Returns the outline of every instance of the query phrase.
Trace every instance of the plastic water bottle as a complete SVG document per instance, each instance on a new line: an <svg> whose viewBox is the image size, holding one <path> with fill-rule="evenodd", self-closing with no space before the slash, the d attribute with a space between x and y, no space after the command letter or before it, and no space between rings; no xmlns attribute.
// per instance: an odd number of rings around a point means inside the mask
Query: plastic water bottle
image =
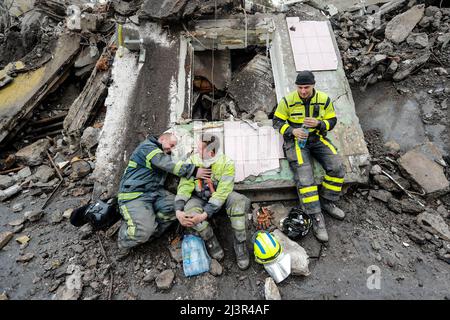
<svg viewBox="0 0 450 320"><path fill-rule="evenodd" d="M186 277L194 276L202 273L210 271L211 259L207 252L203 239L197 236L193 235L186 235L183 240L182 243L183 270Z"/></svg>
<svg viewBox="0 0 450 320"><path fill-rule="evenodd" d="M298 140L298 144L300 148L304 148L306 144L308 138L306 138L304 139ZM301 128L305 133L309 135L309 130L306 128L302 126Z"/></svg>

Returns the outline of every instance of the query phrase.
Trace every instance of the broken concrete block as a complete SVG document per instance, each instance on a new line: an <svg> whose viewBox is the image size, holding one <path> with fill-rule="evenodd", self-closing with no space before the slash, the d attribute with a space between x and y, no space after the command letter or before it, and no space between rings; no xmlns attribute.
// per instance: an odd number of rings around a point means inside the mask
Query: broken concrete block
<svg viewBox="0 0 450 320"><path fill-rule="evenodd" d="M400 146L396 141L392 140L388 141L383 145L392 153L398 153L400 150Z"/></svg>
<svg viewBox="0 0 450 320"><path fill-rule="evenodd" d="M416 232L411 230L412 231L406 231L406 233L411 240L416 243L420 245L422 245L426 243L426 238L422 235Z"/></svg>
<svg viewBox="0 0 450 320"><path fill-rule="evenodd" d="M17 219L12 221L7 224L14 227L21 225L25 222L25 218L22 217L22 218Z"/></svg>
<svg viewBox="0 0 450 320"><path fill-rule="evenodd" d="M157 19L165 19L176 16L182 14L182 10L186 6L187 0L170 1L160 0L146 0L142 6L142 15L146 17Z"/></svg>
<svg viewBox="0 0 450 320"><path fill-rule="evenodd" d="M84 177L90 173L91 171L91 167L89 163L87 161L83 160L78 160L73 162L72 162L71 166L72 168L72 172L69 177L71 180L76 181Z"/></svg>
<svg viewBox="0 0 450 320"><path fill-rule="evenodd" d="M77 300L81 295L83 287L82 280L82 274L81 267L77 265L68 265L68 273L71 273L66 279L65 286L60 286L57 291L52 300ZM69 268L74 270L71 270L69 271Z"/></svg>
<svg viewBox="0 0 450 320"><path fill-rule="evenodd" d="M231 83L228 91L237 103L237 107L242 111L252 114L259 110L261 110L268 114L272 112L274 108L277 104L275 92L273 86L274 82L270 59L263 55L258 54L251 60L243 70L238 73Z"/></svg>
<svg viewBox="0 0 450 320"><path fill-rule="evenodd" d="M35 222L41 219L43 215L43 211L39 210L36 210L32 211L28 211L24 213L24 218L31 222Z"/></svg>
<svg viewBox="0 0 450 320"><path fill-rule="evenodd" d="M383 190L370 190L369 195L374 198L384 202L387 203L392 196L392 195L389 191Z"/></svg>
<svg viewBox="0 0 450 320"><path fill-rule="evenodd" d="M446 241L450 241L450 229L448 225L445 221L439 214L435 214L428 212L423 212L417 216L417 222L421 228L422 228L426 231L437 235Z"/></svg>
<svg viewBox="0 0 450 320"><path fill-rule="evenodd" d="M80 141L82 146L83 146L89 150L98 144L98 142L101 130L100 128L89 127L84 130Z"/></svg>
<svg viewBox="0 0 450 320"><path fill-rule="evenodd" d="M170 289L175 276L174 272L170 269L167 269L160 273L155 280L158 288L161 289Z"/></svg>
<svg viewBox="0 0 450 320"><path fill-rule="evenodd" d="M0 233L0 249L2 249L12 238L14 233L7 231L5 232Z"/></svg>
<svg viewBox="0 0 450 320"><path fill-rule="evenodd" d="M24 204L22 203L17 203L12 206L12 211L15 212L19 212L23 210L24 206Z"/></svg>
<svg viewBox="0 0 450 320"><path fill-rule="evenodd" d="M41 165L43 166L40 166L36 172L35 171L34 177L41 182L45 183L47 182L55 176L55 172L54 169L46 165Z"/></svg>
<svg viewBox="0 0 450 320"><path fill-rule="evenodd" d="M24 263L30 261L34 256L34 254L32 253L27 253L23 255L20 255L16 260L16 262L20 262Z"/></svg>
<svg viewBox="0 0 450 320"><path fill-rule="evenodd" d="M28 49L30 52L33 48L39 41L42 33L41 28L41 22L44 18L43 13L37 10L30 10L32 11L25 12L21 21L21 26L20 30L22 42L28 53Z"/></svg>
<svg viewBox="0 0 450 320"><path fill-rule="evenodd" d="M24 179L32 175L30 167L28 167L28 166L20 170L17 174L21 179Z"/></svg>
<svg viewBox="0 0 450 320"><path fill-rule="evenodd" d="M91 45L91 46L84 48L80 53L74 64L75 68L82 68L96 63L99 57L99 51L97 47Z"/></svg>
<svg viewBox="0 0 450 320"><path fill-rule="evenodd" d="M422 49L428 47L429 43L428 42L428 37L427 33L411 33L406 40L409 45L419 49Z"/></svg>
<svg viewBox="0 0 450 320"><path fill-rule="evenodd" d="M71 215L74 210L71 208L66 210L65 210L63 214L63 218L68 219L70 219Z"/></svg>
<svg viewBox="0 0 450 320"><path fill-rule="evenodd" d="M425 9L425 5L418 5L413 7L407 11L394 17L386 26L385 33L385 37L389 40L397 44L403 42L414 28L420 21L424 15Z"/></svg>
<svg viewBox="0 0 450 320"><path fill-rule="evenodd" d="M401 205L402 211L403 213L416 214L420 213L424 211L424 208L415 201L409 198L404 198L406 199L401 200Z"/></svg>
<svg viewBox="0 0 450 320"><path fill-rule="evenodd" d="M448 75L448 71L445 68L441 67L435 67L437 68L433 68L433 71L440 76L446 76Z"/></svg>
<svg viewBox="0 0 450 320"><path fill-rule="evenodd" d="M297 243L291 240L280 230L277 229L273 231L274 235L280 243L285 253L288 253L291 257L291 273L294 275L298 275L309 276L310 274L309 267L309 257L304 248Z"/></svg>
<svg viewBox="0 0 450 320"><path fill-rule="evenodd" d="M264 285L265 291L265 299L268 300L281 300L281 296L278 288L274 281L271 277L267 277L265 281L265 287Z"/></svg>
<svg viewBox="0 0 450 320"><path fill-rule="evenodd" d="M6 189L14 185L15 181L13 178L7 175L0 175L0 189Z"/></svg>
<svg viewBox="0 0 450 320"><path fill-rule="evenodd" d="M268 116L267 115L264 111L259 110L255 112L254 117L254 122L263 122L267 120L268 120Z"/></svg>
<svg viewBox="0 0 450 320"><path fill-rule="evenodd" d="M401 202L398 200L394 198L390 198L387 203L389 208L390 209L394 212L400 214L402 213L402 209Z"/></svg>
<svg viewBox="0 0 450 320"><path fill-rule="evenodd" d="M384 175L375 175L374 178L375 183L379 185L382 188L386 190L391 192L395 192L400 191L399 187L391 180L386 176ZM402 186L406 188L403 184L399 182Z"/></svg>
<svg viewBox="0 0 450 320"><path fill-rule="evenodd" d="M444 173L443 167L435 161L443 161L440 151L430 141L409 151L399 159L398 163L424 191L428 194L447 190L449 183Z"/></svg>
<svg viewBox="0 0 450 320"><path fill-rule="evenodd" d="M21 185L14 185L4 190L0 190L0 202L1 202L11 197L21 191L23 189L19 186Z"/></svg>
<svg viewBox="0 0 450 320"><path fill-rule="evenodd" d="M382 168L377 164L375 164L375 165L371 167L370 172L371 175L380 175L382 172Z"/></svg>
<svg viewBox="0 0 450 320"><path fill-rule="evenodd" d="M446 33L446 34L438 36L437 41L439 43L442 45L442 49L445 49L448 44L450 41L450 33Z"/></svg>
<svg viewBox="0 0 450 320"><path fill-rule="evenodd" d="M16 153L16 159L21 162L27 165L32 166L36 166L41 164L46 156L46 152L50 146L50 143L48 139L40 139L32 144L23 148Z"/></svg>
<svg viewBox="0 0 450 320"><path fill-rule="evenodd" d="M397 70L393 76L393 80L396 81L400 81L406 78L407 77L414 71L419 67L428 61L431 55L431 52L427 51L422 54L421 54L417 57L419 58L402 61L400 65Z"/></svg>

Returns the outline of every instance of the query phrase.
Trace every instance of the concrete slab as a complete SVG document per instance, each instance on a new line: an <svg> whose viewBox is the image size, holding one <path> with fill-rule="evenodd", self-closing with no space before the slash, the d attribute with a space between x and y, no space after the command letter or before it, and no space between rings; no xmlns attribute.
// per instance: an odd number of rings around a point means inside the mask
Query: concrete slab
<svg viewBox="0 0 450 320"><path fill-rule="evenodd" d="M411 177L418 185L422 187L427 194L439 193L448 191L449 183L444 173L443 166L437 162L443 163L442 156L437 147L430 143L426 143L409 151L401 157L398 161L400 165Z"/></svg>
<svg viewBox="0 0 450 320"><path fill-rule="evenodd" d="M270 58L264 55L258 54L234 77L228 89L229 94L232 96L238 107L241 111L245 111L249 114L253 114L258 111L263 111L267 114L269 114L273 111L277 104L276 97L273 88L273 77Z"/></svg>
<svg viewBox="0 0 450 320"><path fill-rule="evenodd" d="M0 90L0 142L2 142L5 138L33 109L47 94L64 74L73 63L74 59L80 48L80 36L71 34L62 34L58 40L51 60L41 67L36 70L20 74L16 77L12 83Z"/></svg>
<svg viewBox="0 0 450 320"><path fill-rule="evenodd" d="M159 135L168 129L171 125L171 121L175 119L177 110L182 113L184 109L187 95L186 82L190 75L185 72L187 51L186 41L180 41L180 34L173 31L169 32L156 23L144 23L139 27L141 36L144 40L144 47L147 53L144 64L139 64L138 55L125 50L121 59L116 57L112 72L113 85L110 87L106 101L108 107L104 126L101 134L97 151L97 162L95 172L94 196L105 195L112 195L116 192L122 173L130 155L138 144L149 135ZM186 73L180 74L181 70Z"/></svg>

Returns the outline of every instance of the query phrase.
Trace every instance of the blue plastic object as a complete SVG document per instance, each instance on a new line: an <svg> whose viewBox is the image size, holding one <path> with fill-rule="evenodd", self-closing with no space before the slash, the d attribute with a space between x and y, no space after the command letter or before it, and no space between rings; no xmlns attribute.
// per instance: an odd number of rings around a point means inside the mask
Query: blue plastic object
<svg viewBox="0 0 450 320"><path fill-rule="evenodd" d="M182 244L183 270L186 277L194 276L209 271L211 263L211 259L208 254L203 239L197 236L189 234L190 235L185 235Z"/></svg>
<svg viewBox="0 0 450 320"><path fill-rule="evenodd" d="M306 139L298 140L298 145L300 148L304 148L306 144L307 140L307 137ZM307 134L309 135L309 130L306 128L302 127L301 129Z"/></svg>

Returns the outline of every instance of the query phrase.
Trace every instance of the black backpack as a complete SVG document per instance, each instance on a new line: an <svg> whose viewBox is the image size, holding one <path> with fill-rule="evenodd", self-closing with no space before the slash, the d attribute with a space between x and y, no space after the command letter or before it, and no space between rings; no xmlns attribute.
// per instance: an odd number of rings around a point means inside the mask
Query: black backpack
<svg viewBox="0 0 450 320"><path fill-rule="evenodd" d="M100 200L100 199L92 203L78 208L73 211L71 215L70 220L71 224L76 227L80 227L87 223L91 224L94 230L105 230L121 219L118 207L117 198L115 197L104 201Z"/></svg>

